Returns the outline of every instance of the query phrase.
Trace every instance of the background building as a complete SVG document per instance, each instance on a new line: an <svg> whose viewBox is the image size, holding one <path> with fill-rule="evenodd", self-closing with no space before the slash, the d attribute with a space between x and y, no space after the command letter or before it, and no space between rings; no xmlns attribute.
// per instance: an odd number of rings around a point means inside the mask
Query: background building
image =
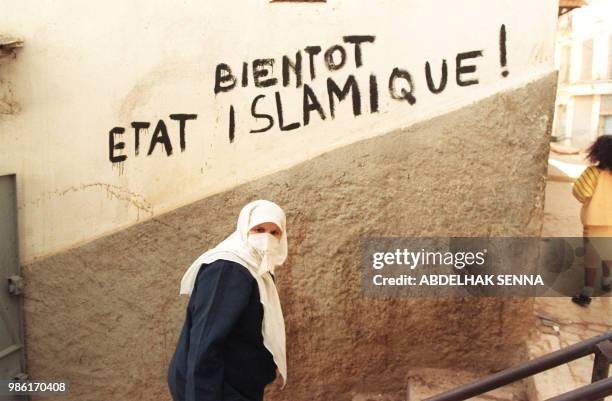
<svg viewBox="0 0 612 401"><path fill-rule="evenodd" d="M555 62L559 70L559 80L555 114L554 139L583 149L598 136L604 134L612 134L612 0L592 0L585 6L560 15L557 36Z"/></svg>

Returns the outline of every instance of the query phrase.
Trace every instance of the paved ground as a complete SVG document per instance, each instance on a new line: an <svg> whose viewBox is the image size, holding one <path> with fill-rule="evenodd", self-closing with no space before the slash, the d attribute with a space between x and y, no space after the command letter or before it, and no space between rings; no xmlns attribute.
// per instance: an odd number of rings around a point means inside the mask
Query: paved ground
<svg viewBox="0 0 612 401"><path fill-rule="evenodd" d="M539 337L531 346L531 352L533 357L547 353L608 331L612 331L612 297L595 297L587 309L574 304L566 297L549 297L547 298L537 298L535 311L538 318L538 327ZM580 205L572 196L570 183L586 166L582 155L563 156L551 154L548 183L546 193L545 219L542 235L559 237L568 236L580 236L582 228L579 218ZM538 398L544 399L581 386L590 382L593 359L591 355L555 369L549 374L536 375ZM605 400L612 401L612 395Z"/></svg>

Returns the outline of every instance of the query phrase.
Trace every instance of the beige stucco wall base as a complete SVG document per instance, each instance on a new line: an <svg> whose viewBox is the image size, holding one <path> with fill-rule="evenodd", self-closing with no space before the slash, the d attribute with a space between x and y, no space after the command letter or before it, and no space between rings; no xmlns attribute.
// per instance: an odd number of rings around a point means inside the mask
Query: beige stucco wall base
<svg viewBox="0 0 612 401"><path fill-rule="evenodd" d="M522 346L532 324L531 299L367 299L361 296L360 238L366 236L539 235L542 221L546 167L557 74L552 73L521 88L505 92L416 125L337 149L291 168L197 202L103 238L23 267L27 282L25 300L27 356L31 378L68 378L73 386L65 400L92 401L170 400L166 386L166 370L184 318L186 299L178 296L179 280L192 260L233 230L239 209L250 200L263 197L278 202L287 212L291 256L278 274L278 285L286 320L288 343L288 386L280 392L278 380L268 388L268 400L349 400L353 392L401 389L407 370L422 367L457 367L485 372L511 365L525 357Z"/></svg>

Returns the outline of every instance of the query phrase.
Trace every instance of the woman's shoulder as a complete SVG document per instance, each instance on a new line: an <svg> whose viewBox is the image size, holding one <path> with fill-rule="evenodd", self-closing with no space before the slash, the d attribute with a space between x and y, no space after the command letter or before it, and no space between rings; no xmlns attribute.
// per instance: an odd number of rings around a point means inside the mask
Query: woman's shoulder
<svg viewBox="0 0 612 401"><path fill-rule="evenodd" d="M234 261L223 259L218 259L208 264L203 264L200 269L198 273L198 278L205 272L208 274L217 274L222 273L234 277L250 281L254 281L253 277L246 267L239 263Z"/></svg>
<svg viewBox="0 0 612 401"><path fill-rule="evenodd" d="M598 166L594 165L591 165L586 168L582 174L582 176L590 178L591 180L595 180L599 176L602 171Z"/></svg>

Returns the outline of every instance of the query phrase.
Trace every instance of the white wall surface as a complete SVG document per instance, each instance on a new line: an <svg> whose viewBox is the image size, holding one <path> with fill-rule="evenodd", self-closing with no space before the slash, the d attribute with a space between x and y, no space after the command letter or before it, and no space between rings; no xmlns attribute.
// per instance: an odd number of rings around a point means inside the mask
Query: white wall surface
<svg viewBox="0 0 612 401"><path fill-rule="evenodd" d="M288 167L329 150L455 109L510 87L520 86L552 71L557 11L556 0L468 0L400 0L360 1L338 0L310 4L270 3L264 0L184 1L19 1L0 0L0 25L2 32L23 38L26 44L15 59L0 63L0 85L8 86L22 109L14 115L0 115L0 174L17 173L21 260L26 262L111 232L236 185ZM254 87L252 74L247 87L236 86L231 92L213 94L216 64L229 63L234 73L240 73L242 63L259 58L275 58L272 76L280 78L281 57L286 54L293 60L300 49L303 59L303 82L314 90L327 118L323 121L315 111L308 126L281 132L278 128L274 92L280 91L286 124L302 120L303 87L288 86ZM331 119L325 83L328 77L342 87L350 73L355 75L361 94L361 115L353 116L350 98L337 104L335 119ZM389 75L396 66L411 73L416 104L390 98L388 87ZM482 56L463 61L465 65L476 65L476 72L464 74L463 80L478 78L478 84L458 87L455 77L457 53L482 50ZM444 91L435 95L427 89L424 64L429 60L438 81L442 59L448 62L448 82ZM339 43L348 52L345 66L333 72L324 65L322 52ZM146 156L156 123L164 119L174 152L168 157L160 143ZM116 126L125 127L125 133L114 137L126 147L115 152L128 156L124 163L109 162L109 130ZM374 35L374 42L361 45L363 65L356 69L353 44L343 43L343 35ZM248 133L252 129L264 127L267 121L250 116L252 99L263 93L256 110L274 116L275 127L264 133ZM178 123L168 117L175 113L197 114L197 119L186 123L186 151L180 151ZM377 75L380 111L370 113L369 74ZM500 62L500 28L504 23L507 33L507 77L503 77ZM140 135L140 153L135 155L133 121L150 121L151 127ZM319 45L323 51L314 58L316 79L310 79L306 46ZM235 140L231 144L228 138L230 104L236 109ZM399 79L398 88L407 86Z"/></svg>

